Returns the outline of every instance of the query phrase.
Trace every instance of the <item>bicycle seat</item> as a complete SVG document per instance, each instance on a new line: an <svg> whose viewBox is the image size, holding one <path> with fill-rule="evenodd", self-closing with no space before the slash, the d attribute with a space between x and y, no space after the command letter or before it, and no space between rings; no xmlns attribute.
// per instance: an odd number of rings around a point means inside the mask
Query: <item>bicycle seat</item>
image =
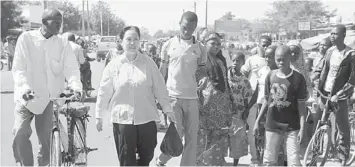
<svg viewBox="0 0 355 167"><path fill-rule="evenodd" d="M74 106L70 107L70 110L71 114L72 114L76 117L82 117L86 115L89 111L90 110L90 106L81 105L79 106Z"/></svg>

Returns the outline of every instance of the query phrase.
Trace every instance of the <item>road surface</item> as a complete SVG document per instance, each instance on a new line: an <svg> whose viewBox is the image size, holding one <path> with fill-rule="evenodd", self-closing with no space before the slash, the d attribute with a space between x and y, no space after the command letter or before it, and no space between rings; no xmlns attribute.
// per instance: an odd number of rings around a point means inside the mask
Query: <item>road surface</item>
<svg viewBox="0 0 355 167"><path fill-rule="evenodd" d="M6 66L1 72L1 121L1 128L0 147L1 151L0 166L14 166L15 162L13 157L12 144L12 128L14 123L13 108L14 110L13 93L13 81L11 72L5 70L8 68ZM88 166L119 166L112 133L112 125L108 122L108 118L105 119L104 128L103 132L97 132L95 125L95 121L93 117L90 116L87 131L87 138L88 146L92 148L98 148L98 151L90 152L88 156ZM104 67L104 63L95 61L91 63L92 77L92 81L93 87L97 89L101 78L101 74ZM36 157L38 149L38 142L34 125L32 122L32 128L33 132L31 138L33 147L34 157ZM160 155L160 144L164 136L164 132L158 132L158 144L155 151L155 157ZM95 102L96 98L92 98L85 104L91 106L90 115L93 116L94 114ZM241 166L249 166L250 162L250 156L244 156L240 161ZM166 166L179 166L181 156L173 159ZM232 159L226 157L227 164L232 165ZM332 166L339 166L335 163L328 162L327 165ZM154 158L150 165L155 167L155 158ZM89 56L95 58L95 54L90 52ZM96 91L93 91L92 97L96 97Z"/></svg>

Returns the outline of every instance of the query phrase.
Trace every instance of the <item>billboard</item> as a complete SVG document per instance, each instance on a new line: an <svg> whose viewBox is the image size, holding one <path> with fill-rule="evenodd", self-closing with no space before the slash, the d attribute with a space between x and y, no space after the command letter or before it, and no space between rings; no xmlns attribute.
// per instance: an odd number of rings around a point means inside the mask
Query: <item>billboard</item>
<svg viewBox="0 0 355 167"><path fill-rule="evenodd" d="M311 30L311 22L307 21L299 21L298 24L298 30L301 31L307 31Z"/></svg>
<svg viewBox="0 0 355 167"><path fill-rule="evenodd" d="M215 20L215 31L218 32L224 33L227 32L234 32L239 31L243 29L242 25L240 21L230 20Z"/></svg>

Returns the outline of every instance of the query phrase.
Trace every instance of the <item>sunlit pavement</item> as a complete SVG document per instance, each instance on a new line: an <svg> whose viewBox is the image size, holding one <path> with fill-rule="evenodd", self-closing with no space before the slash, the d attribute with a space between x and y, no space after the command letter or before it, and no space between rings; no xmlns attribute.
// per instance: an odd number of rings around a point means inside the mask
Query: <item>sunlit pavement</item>
<svg viewBox="0 0 355 167"><path fill-rule="evenodd" d="M13 110L14 106L13 97L13 81L11 72L7 71L5 66L1 73L1 122L1 130L0 147L1 151L0 166L13 166L15 165L12 148L12 129L14 122ZM87 131L87 135L88 146L92 148L98 148L99 150L89 153L88 158L88 166L119 166L113 138L112 131L112 126L109 122L108 118L105 119L104 128L103 132L97 132L95 125L95 121L92 116L89 120ZM91 63L92 75L92 84L97 90L101 76L102 71L104 67L104 62L99 62L95 61ZM33 132L31 138L33 146L34 157L36 157L38 149L38 142L34 125L32 123L32 128ZM155 151L155 157L160 155L160 144L164 136L164 132L158 132L158 144ZM94 116L95 98L92 98L85 104L91 106L90 115ZM240 159L241 166L249 166L250 162L250 156L245 156ZM170 160L167 166L179 166L181 156ZM339 164L331 162L327 162L326 166L339 166ZM232 165L232 159L226 157L227 165ZM155 167L155 158L154 158L150 165ZM92 97L96 97L96 91L93 90ZM90 53L89 57L96 57L94 53Z"/></svg>

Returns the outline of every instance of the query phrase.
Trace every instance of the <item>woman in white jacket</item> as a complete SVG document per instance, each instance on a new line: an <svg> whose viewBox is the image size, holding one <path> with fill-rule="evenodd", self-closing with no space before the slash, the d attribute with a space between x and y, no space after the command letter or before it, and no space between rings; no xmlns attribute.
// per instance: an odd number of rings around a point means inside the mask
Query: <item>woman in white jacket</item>
<svg viewBox="0 0 355 167"><path fill-rule="evenodd" d="M122 46L124 51L122 55L112 59L104 69L98 92L96 107L96 124L98 132L102 130L103 116L105 110L111 111L111 121L113 124L114 138L120 166L148 166L154 156L154 152L157 142L157 129L155 121L159 121L159 116L155 100L161 104L163 112L167 114L171 121L175 122L175 118L163 77L159 71L154 61L146 55L139 52L140 40L140 32L138 27L131 26L123 29L120 35L122 42ZM136 158L136 150L139 156L138 161Z"/></svg>

